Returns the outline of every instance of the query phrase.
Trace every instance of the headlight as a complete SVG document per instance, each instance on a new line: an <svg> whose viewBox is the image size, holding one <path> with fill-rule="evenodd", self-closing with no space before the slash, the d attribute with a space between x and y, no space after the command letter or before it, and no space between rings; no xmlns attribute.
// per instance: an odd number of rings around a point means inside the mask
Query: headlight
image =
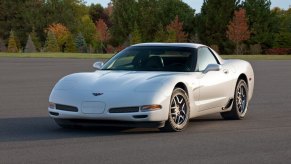
<svg viewBox="0 0 291 164"><path fill-rule="evenodd" d="M50 102L49 103L49 108L51 109L55 109L56 107L56 105L54 103Z"/></svg>
<svg viewBox="0 0 291 164"><path fill-rule="evenodd" d="M160 105L155 104L153 105L146 105L141 107L141 112L155 111L158 110L162 109L162 106Z"/></svg>

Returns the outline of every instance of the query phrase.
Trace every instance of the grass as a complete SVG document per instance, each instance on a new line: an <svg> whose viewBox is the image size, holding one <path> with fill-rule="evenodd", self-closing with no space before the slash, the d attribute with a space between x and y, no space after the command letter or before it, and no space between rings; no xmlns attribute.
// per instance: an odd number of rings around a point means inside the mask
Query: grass
<svg viewBox="0 0 291 164"><path fill-rule="evenodd" d="M241 59L249 61L256 60L291 60L291 55L222 55L222 58L225 59Z"/></svg>
<svg viewBox="0 0 291 164"><path fill-rule="evenodd" d="M0 53L0 58L4 58L2 57L9 58L63 58L82 59L107 59L112 57L114 55L112 54L96 54L78 53ZM222 58L227 59L241 59L250 61L255 60L291 60L291 55L222 55Z"/></svg>
<svg viewBox="0 0 291 164"><path fill-rule="evenodd" d="M112 57L114 55L112 54L98 54L80 53L0 53L0 58L4 58L2 57L9 58L64 58L81 59L107 59Z"/></svg>

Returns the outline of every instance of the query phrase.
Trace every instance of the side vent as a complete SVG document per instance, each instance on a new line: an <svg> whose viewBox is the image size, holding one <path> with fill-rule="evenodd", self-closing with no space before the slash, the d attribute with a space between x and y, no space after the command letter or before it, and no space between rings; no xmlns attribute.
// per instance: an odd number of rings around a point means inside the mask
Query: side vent
<svg viewBox="0 0 291 164"><path fill-rule="evenodd" d="M223 110L230 108L230 107L232 104L234 99L232 98L231 99L230 98L225 107L222 107L222 111Z"/></svg>

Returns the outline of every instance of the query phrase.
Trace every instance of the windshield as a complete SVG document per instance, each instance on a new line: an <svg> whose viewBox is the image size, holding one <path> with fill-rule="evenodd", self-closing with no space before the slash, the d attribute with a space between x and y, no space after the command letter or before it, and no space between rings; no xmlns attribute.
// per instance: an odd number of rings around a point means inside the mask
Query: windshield
<svg viewBox="0 0 291 164"><path fill-rule="evenodd" d="M119 70L142 71L162 71L183 72L188 72L192 71L195 67L194 63L196 63L196 57L195 53L194 48L181 47L159 46L134 46L126 49L122 51L116 55L111 59L103 66L102 70Z"/></svg>

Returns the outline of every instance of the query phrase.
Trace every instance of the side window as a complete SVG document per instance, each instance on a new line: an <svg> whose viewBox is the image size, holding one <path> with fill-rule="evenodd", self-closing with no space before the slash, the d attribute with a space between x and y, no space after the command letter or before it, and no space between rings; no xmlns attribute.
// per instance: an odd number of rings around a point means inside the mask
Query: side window
<svg viewBox="0 0 291 164"><path fill-rule="evenodd" d="M200 71L198 72L204 71L209 64L218 64L217 60L216 59L213 54L212 54L208 48L204 47L203 48L199 48L198 51L197 60L196 71Z"/></svg>

